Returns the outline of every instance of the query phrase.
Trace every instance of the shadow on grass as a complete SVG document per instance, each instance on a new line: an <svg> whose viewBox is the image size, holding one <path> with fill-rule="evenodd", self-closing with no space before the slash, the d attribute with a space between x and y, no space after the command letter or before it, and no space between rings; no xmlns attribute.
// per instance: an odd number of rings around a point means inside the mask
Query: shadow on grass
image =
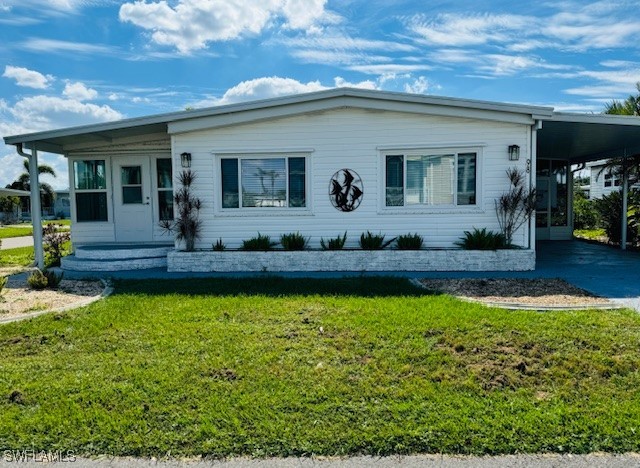
<svg viewBox="0 0 640 468"><path fill-rule="evenodd" d="M411 296L415 297L434 294L413 285L407 278L385 277L359 277L322 279L312 278L286 278L275 276L258 276L250 278L214 278L192 279L150 280L120 280L115 283L114 294L153 295L178 294L192 296L198 295L219 296L235 296L248 295L277 297L288 296L309 296L313 295L328 296L387 297L398 296Z"/></svg>

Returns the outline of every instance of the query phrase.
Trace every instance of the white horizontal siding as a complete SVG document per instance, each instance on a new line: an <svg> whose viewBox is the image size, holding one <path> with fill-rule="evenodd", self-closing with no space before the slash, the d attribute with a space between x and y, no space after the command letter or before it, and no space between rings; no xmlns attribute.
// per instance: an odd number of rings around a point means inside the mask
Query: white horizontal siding
<svg viewBox="0 0 640 468"><path fill-rule="evenodd" d="M390 237L415 231L424 236L426 247L451 247L467 231L474 227L498 230L493 201L508 188L507 168L517 166L524 171L529 154L530 129L527 125L491 122L467 119L344 109L316 114L188 133L173 136L174 161L184 151L192 153L192 168L198 176L193 188L204 204L202 212L203 234L197 248L208 248L220 237L229 248L239 247L242 240L255 236L259 232L277 238L283 233L298 231L310 238L311 247L318 247L321 237L334 237L348 230L348 246L355 247L360 234L365 231L380 232ZM426 213L407 210L391 213L383 212L382 187L384 182L379 148L420 145L452 147L483 143L478 169L479 178L483 186L479 191L478 206L439 210L435 208ZM303 215L275 214L266 209L258 214L249 216L216 214L220 188L214 168L214 152L251 152L302 149L312 149L308 170L311 174L310 213ZM330 177L341 168L351 168L361 176L364 186L364 197L358 209L349 213L341 213L331 205L328 194ZM507 146L517 144L521 149L520 162L508 162ZM527 235L523 228L513 240L519 244L527 246Z"/></svg>

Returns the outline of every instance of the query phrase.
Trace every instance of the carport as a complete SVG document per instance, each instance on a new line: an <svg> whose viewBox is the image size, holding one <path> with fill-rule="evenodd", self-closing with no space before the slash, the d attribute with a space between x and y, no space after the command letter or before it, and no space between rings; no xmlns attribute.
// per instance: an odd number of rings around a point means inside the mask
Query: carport
<svg viewBox="0 0 640 468"><path fill-rule="evenodd" d="M541 121L541 127L537 132L536 185L538 192L538 208L536 214L536 238L540 240L550 240L571 239L573 229L572 210L572 174L569 167L592 161L614 158L631 163L634 157L640 156L640 118L635 116L625 116L594 114L578 114L554 112L552 116ZM626 227L627 217L627 195L629 188L628 171L624 171L622 185L623 195L622 224ZM626 239L626 229L622 229L623 237L620 248L625 249Z"/></svg>

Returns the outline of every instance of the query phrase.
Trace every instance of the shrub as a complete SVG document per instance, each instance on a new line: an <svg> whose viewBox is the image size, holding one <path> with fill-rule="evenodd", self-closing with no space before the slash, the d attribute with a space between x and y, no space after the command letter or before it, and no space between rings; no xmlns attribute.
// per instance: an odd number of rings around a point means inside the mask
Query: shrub
<svg viewBox="0 0 640 468"><path fill-rule="evenodd" d="M574 214L574 229L595 229L599 223L599 214L594 201L588 200L585 196L583 191L577 188L574 194L573 204Z"/></svg>
<svg viewBox="0 0 640 468"><path fill-rule="evenodd" d="M2 292L8 281L8 277L2 276L0 276L0 297L2 294Z"/></svg>
<svg viewBox="0 0 640 468"><path fill-rule="evenodd" d="M57 289L59 285L63 278L64 274L65 273L61 272L59 274L52 270L45 269L42 272L45 277L46 277L47 281L47 287L51 289Z"/></svg>
<svg viewBox="0 0 640 468"><path fill-rule="evenodd" d="M501 233L489 231L485 228L480 229L474 228L473 231L464 231L464 236L455 244L466 250L492 250L503 249L508 247L505 236Z"/></svg>
<svg viewBox="0 0 640 468"><path fill-rule="evenodd" d="M43 227L43 234L44 250L46 254L46 262L47 266L59 266L61 259L66 253L64 244L70 240L70 232L62 230L63 226L59 224L49 223Z"/></svg>
<svg viewBox="0 0 640 468"><path fill-rule="evenodd" d="M27 279L28 285L33 289L37 290L41 290L47 287L48 283L48 279L43 273L43 272L36 268Z"/></svg>
<svg viewBox="0 0 640 468"><path fill-rule="evenodd" d="M290 251L300 251L305 249L307 245L308 239L306 238L298 232L294 233L285 234L281 235L280 242L285 250Z"/></svg>
<svg viewBox="0 0 640 468"><path fill-rule="evenodd" d="M199 218L199 213L202 207L202 201L193 195L192 190L192 186L196 178L195 173L190 170L186 170L179 173L178 180L181 187L174 193L174 202L177 208L177 214L173 220L160 221L160 225L165 231L175 233L176 239L185 242L185 251L191 251L195 250L195 241L200 238L202 229L202 222Z"/></svg>
<svg viewBox="0 0 640 468"><path fill-rule="evenodd" d="M536 200L536 193L535 189L525 190L525 176L523 172L515 168L511 168L506 171L510 184L510 188L508 192L500 196L495 202L495 207L496 213L502 234L507 244L511 244L513 236L518 229L527 221L530 219L535 210Z"/></svg>
<svg viewBox="0 0 640 468"><path fill-rule="evenodd" d="M258 236L249 239L242 242L241 250L248 251L268 251L272 250L277 244L277 242L272 242L269 235L262 235L258 232Z"/></svg>
<svg viewBox="0 0 640 468"><path fill-rule="evenodd" d="M213 244L212 249L215 251L222 251L226 250L226 246L223 242L221 237L220 239L217 240L215 244Z"/></svg>
<svg viewBox="0 0 640 468"><path fill-rule="evenodd" d="M618 244L621 242L622 226L622 196L621 191L617 191L598 199L594 200L595 207L600 217L601 226L605 231L610 242ZM629 209L628 214L630 215L628 221L627 241L635 245L640 241L640 233L636 225L636 218L635 214L640 204L640 191L636 190L629 191L628 207Z"/></svg>
<svg viewBox="0 0 640 468"><path fill-rule="evenodd" d="M423 244L423 239L421 235L417 234L409 234L397 236L396 245L399 250L420 250Z"/></svg>
<svg viewBox="0 0 640 468"><path fill-rule="evenodd" d="M396 237L386 242L384 240L385 236L380 233L377 235L372 234L369 230L366 234L361 234L360 239L360 247L364 250L381 250L385 248L395 241Z"/></svg>
<svg viewBox="0 0 640 468"><path fill-rule="evenodd" d="M342 250L346 242L347 236L346 230L343 236L338 235L336 238L329 239L326 244L325 241L322 237L320 242L322 250Z"/></svg>

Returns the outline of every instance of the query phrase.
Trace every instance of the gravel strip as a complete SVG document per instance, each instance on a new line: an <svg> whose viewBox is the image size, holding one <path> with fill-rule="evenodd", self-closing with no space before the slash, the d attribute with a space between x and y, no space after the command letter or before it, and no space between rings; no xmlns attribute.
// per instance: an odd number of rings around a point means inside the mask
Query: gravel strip
<svg viewBox="0 0 640 468"><path fill-rule="evenodd" d="M104 285L99 281L62 280L58 289L33 290L28 287L25 275L14 275L9 277L8 283L3 290L0 297L0 321L25 315L30 315L35 312L66 308L75 304L83 304L89 299L99 296L103 293Z"/></svg>
<svg viewBox="0 0 640 468"><path fill-rule="evenodd" d="M576 287L561 279L423 279L419 281L426 289L441 292L465 299L498 306L524 306L550 308L560 308L564 307L579 308L615 307L614 303L605 298L598 297L582 289Z"/></svg>

